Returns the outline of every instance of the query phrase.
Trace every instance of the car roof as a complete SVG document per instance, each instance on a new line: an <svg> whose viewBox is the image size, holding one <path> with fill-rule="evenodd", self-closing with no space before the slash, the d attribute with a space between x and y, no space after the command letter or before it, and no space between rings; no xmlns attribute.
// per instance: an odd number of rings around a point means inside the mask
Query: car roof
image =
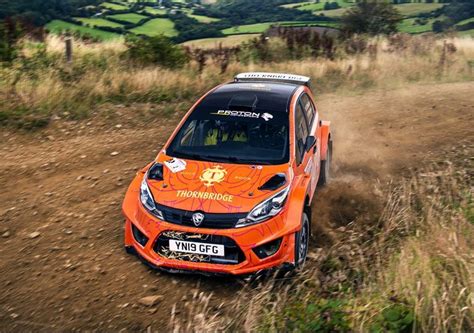
<svg viewBox="0 0 474 333"><path fill-rule="evenodd" d="M199 105L199 109L203 108L210 109L214 108L251 111L264 110L270 110L274 112L288 112L290 100L296 91L301 85L288 83L250 82L231 82L218 87L204 98Z"/></svg>

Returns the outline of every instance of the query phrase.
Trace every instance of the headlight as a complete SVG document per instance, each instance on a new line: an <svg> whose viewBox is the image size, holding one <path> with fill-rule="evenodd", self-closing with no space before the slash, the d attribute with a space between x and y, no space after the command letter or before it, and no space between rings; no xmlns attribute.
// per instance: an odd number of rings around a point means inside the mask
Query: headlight
<svg viewBox="0 0 474 333"><path fill-rule="evenodd" d="M239 220L236 225L237 228L263 222L276 215L280 213L284 206L289 192L290 188L289 186L268 199L259 204L248 214L246 218Z"/></svg>
<svg viewBox="0 0 474 333"><path fill-rule="evenodd" d="M158 218L162 220L164 219L161 211L156 208L156 205L153 197L147 183L148 173L144 175L140 188L140 199L143 206L152 214Z"/></svg>

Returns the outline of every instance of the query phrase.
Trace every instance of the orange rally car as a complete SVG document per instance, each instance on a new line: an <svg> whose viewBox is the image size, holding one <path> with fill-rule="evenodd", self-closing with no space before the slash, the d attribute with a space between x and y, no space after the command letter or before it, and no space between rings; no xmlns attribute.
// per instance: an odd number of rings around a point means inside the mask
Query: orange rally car
<svg viewBox="0 0 474 333"><path fill-rule="evenodd" d="M218 86L203 96L188 112L154 161L137 173L126 194L123 204L123 213L125 217L125 245L127 252L136 254L151 266L174 272L197 271L203 273L247 274L278 266L299 267L305 262L311 230L311 204L317 185L328 182L332 148L332 142L329 122L321 120L311 91L309 78L297 75L269 73L244 73L236 76L233 82Z"/></svg>

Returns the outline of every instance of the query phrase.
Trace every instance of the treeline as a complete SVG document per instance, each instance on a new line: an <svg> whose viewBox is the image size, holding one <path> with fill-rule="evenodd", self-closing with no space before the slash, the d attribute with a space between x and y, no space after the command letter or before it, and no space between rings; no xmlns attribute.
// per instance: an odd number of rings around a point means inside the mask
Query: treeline
<svg viewBox="0 0 474 333"><path fill-rule="evenodd" d="M289 2L282 0L267 0L263 1L249 0L222 0L216 4L208 7L196 9L194 13L212 17L217 17L221 19L219 25L224 26L230 26L248 24L252 24L264 22L287 21L294 21L298 20L302 21L331 20L330 18L315 17L312 13L304 11L299 11L287 8L280 7L280 5Z"/></svg>
<svg viewBox="0 0 474 333"><path fill-rule="evenodd" d="M102 0L12 0L0 0L0 21L7 19L24 22L36 26L42 26L51 20L57 18L71 17L77 14L80 8L91 5L98 5Z"/></svg>
<svg viewBox="0 0 474 333"><path fill-rule="evenodd" d="M433 15L440 18L433 23L433 32L441 32L446 31L452 29L456 26L456 30L465 30L474 29L474 23L471 23L463 25L458 25L456 24L462 21L474 17L474 1L464 0L458 0L450 3L435 11Z"/></svg>

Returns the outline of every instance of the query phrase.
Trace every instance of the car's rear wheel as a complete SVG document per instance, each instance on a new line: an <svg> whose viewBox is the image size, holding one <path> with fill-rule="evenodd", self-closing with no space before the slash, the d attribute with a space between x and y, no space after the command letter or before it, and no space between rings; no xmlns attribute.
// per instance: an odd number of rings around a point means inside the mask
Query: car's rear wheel
<svg viewBox="0 0 474 333"><path fill-rule="evenodd" d="M332 160L332 141L331 139L328 143L328 147L326 155L326 160L322 160L321 162L320 177L319 175L318 186L322 186L326 185L329 181L330 177L330 168Z"/></svg>
<svg viewBox="0 0 474 333"><path fill-rule="evenodd" d="M300 230L295 234L295 268L301 268L305 263L308 251L310 232L309 218L307 213L303 211L302 218L302 226Z"/></svg>

